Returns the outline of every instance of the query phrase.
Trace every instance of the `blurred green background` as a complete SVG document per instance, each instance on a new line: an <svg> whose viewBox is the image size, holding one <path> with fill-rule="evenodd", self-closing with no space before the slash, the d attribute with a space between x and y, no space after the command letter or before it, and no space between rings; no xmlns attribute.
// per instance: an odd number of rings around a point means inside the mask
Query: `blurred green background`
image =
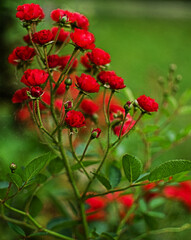
<svg viewBox="0 0 191 240"><path fill-rule="evenodd" d="M183 77L180 87L180 93L186 89L191 87L191 7L191 1L153 1L97 0L36 0L31 1L19 0L4 0L0 2L1 33L0 44L1 48L0 81L0 122L1 126L0 143L0 180L4 179L4 169L7 169L11 162L19 163L27 162L40 153L46 151L46 146L38 142L38 137L31 131L15 121L15 113L17 106L13 106L11 102L11 98L14 92L20 87L15 77L14 67L8 64L7 60L8 56L16 46L20 46L24 45L22 38L26 33L22 27L20 21L15 17L16 11L16 7L25 3L37 3L41 5L44 10L46 16L45 21L40 24L38 29L49 28L53 27L49 16L52 10L58 8L66 9L82 13L88 17L90 21L90 31L94 33L96 38L96 46L110 53L112 61L110 69L115 70L118 75L124 78L127 86L133 90L135 97L144 94L148 95L159 100L159 88L157 82L158 76L162 75L166 76L169 64L174 63L178 66L178 71ZM174 150L169 151L165 156L170 159L177 158L191 159L190 152L190 146L191 142L187 141L184 145L179 146ZM176 123L175 127L180 127L191 120L191 117L184 116ZM125 101L125 93L123 90L123 104ZM178 234L177 238L173 236L171 239L180 239ZM133 151L137 149L135 145Z"/></svg>

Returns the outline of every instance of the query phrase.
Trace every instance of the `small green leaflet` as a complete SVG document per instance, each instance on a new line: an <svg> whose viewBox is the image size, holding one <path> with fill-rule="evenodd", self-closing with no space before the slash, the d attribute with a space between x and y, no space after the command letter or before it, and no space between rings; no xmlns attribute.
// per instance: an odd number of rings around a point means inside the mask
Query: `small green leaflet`
<svg viewBox="0 0 191 240"><path fill-rule="evenodd" d="M17 225L10 222L8 222L9 227L18 234L25 237L26 235L23 229Z"/></svg>
<svg viewBox="0 0 191 240"><path fill-rule="evenodd" d="M128 154L127 154L123 156L122 161L124 172L126 177L129 181L131 183L138 179L138 178L140 175L142 171L142 163L139 159L134 156L132 156Z"/></svg>
<svg viewBox="0 0 191 240"><path fill-rule="evenodd" d="M97 179L103 184L101 185L104 185L107 190L111 189L111 185L108 179L101 174L97 174L93 173L95 174Z"/></svg>

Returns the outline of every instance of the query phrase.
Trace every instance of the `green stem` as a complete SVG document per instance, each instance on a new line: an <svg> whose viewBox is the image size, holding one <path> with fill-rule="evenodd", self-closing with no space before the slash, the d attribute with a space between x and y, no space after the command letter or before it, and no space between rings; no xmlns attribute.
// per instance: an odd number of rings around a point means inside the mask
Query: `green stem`
<svg viewBox="0 0 191 240"><path fill-rule="evenodd" d="M81 97L78 102L77 102L75 107L74 110L76 110L78 108L82 101L85 95L83 94L85 93L81 93Z"/></svg>
<svg viewBox="0 0 191 240"><path fill-rule="evenodd" d="M61 45L59 49L54 53L57 54L62 50L60 49L64 48L66 46L70 37L70 33L67 38L65 40Z"/></svg>
<svg viewBox="0 0 191 240"><path fill-rule="evenodd" d="M83 160L89 145L92 139L90 135L90 138L89 138L84 150L82 155L79 161L81 162Z"/></svg>
<svg viewBox="0 0 191 240"><path fill-rule="evenodd" d="M54 42L51 47L48 53L49 56L54 47L58 39L59 33L60 35L61 28L59 25L57 33L55 37Z"/></svg>
<svg viewBox="0 0 191 240"><path fill-rule="evenodd" d="M73 189L76 200L77 203L79 208L82 221L84 230L85 238L85 240L88 240L88 226L86 218L85 209L84 203L81 201L81 197L78 189L75 182L72 171L65 153L63 148L62 135L62 130L63 129L59 128L58 133L59 147L62 158L64 162L65 167L67 175Z"/></svg>
<svg viewBox="0 0 191 240"><path fill-rule="evenodd" d="M83 170L88 179L90 179L90 177L83 165L83 164L78 158L73 147L73 143L72 138L73 134L69 129L68 133L69 137L69 141L72 154L75 160L76 160Z"/></svg>
<svg viewBox="0 0 191 240"><path fill-rule="evenodd" d="M120 131L118 139L120 140L122 133L122 132L125 122L127 114L126 112L125 115L123 119L122 125Z"/></svg>

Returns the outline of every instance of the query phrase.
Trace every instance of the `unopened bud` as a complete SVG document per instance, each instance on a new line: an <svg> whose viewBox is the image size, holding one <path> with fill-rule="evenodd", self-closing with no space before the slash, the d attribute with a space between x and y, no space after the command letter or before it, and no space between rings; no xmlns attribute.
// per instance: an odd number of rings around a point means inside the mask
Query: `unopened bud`
<svg viewBox="0 0 191 240"><path fill-rule="evenodd" d="M23 27L27 29L31 28L30 27L30 24L27 22L23 22Z"/></svg>
<svg viewBox="0 0 191 240"><path fill-rule="evenodd" d="M125 111L126 115L130 110L132 108L131 104L132 102L131 101L127 101L127 102L124 106Z"/></svg>
<svg viewBox="0 0 191 240"><path fill-rule="evenodd" d="M72 79L71 78L67 78L65 81L66 86L71 86L72 84Z"/></svg>
<svg viewBox="0 0 191 240"><path fill-rule="evenodd" d="M95 128L97 129L93 129L91 133L91 137L92 139L97 138L98 138L101 132L101 129L99 128Z"/></svg>
<svg viewBox="0 0 191 240"><path fill-rule="evenodd" d="M41 87L37 86L36 87L32 87L30 92L32 97L37 98L39 98L43 93L43 89L42 91Z"/></svg>
<svg viewBox="0 0 191 240"><path fill-rule="evenodd" d="M175 79L177 81L175 82L180 82L182 80L182 76L181 75L177 75Z"/></svg>
<svg viewBox="0 0 191 240"><path fill-rule="evenodd" d="M73 103L70 101L68 101L64 103L65 110L66 108L67 110L72 108L73 107Z"/></svg>
<svg viewBox="0 0 191 240"><path fill-rule="evenodd" d="M65 14L61 19L62 20L59 22L64 23L68 22L68 18Z"/></svg>
<svg viewBox="0 0 191 240"><path fill-rule="evenodd" d="M169 71L173 71L172 72L176 71L177 67L175 64L170 64L169 69Z"/></svg>
<svg viewBox="0 0 191 240"><path fill-rule="evenodd" d="M11 162L10 167L11 173L14 173L17 167L16 164L12 163Z"/></svg>

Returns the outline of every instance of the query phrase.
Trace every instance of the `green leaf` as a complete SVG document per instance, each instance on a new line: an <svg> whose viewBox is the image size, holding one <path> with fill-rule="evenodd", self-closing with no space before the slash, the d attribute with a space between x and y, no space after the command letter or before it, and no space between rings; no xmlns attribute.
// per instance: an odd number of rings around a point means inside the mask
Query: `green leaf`
<svg viewBox="0 0 191 240"><path fill-rule="evenodd" d="M30 204L29 209L29 213L33 216L31 217L36 217L41 210L43 206L43 204L40 199L36 196L34 196Z"/></svg>
<svg viewBox="0 0 191 240"><path fill-rule="evenodd" d="M161 180L182 172L191 171L191 161L187 160L183 160L182 159L178 160L171 160L164 163L153 169L150 173L149 177L149 181L156 181Z"/></svg>
<svg viewBox="0 0 191 240"><path fill-rule="evenodd" d="M130 183L135 182L133 181L137 180L140 175L142 171L142 163L139 159L134 156L132 156L127 154L125 155L124 155L122 159L123 167L125 174Z"/></svg>
<svg viewBox="0 0 191 240"><path fill-rule="evenodd" d="M187 103L191 98L191 89L187 89L181 96L179 99L180 99L180 104L183 105Z"/></svg>
<svg viewBox="0 0 191 240"><path fill-rule="evenodd" d="M57 218L52 219L48 222L47 227L47 228L52 230L55 229L59 229L72 228L78 224L79 222L77 220L73 220L66 218L61 217L57 217Z"/></svg>
<svg viewBox="0 0 191 240"><path fill-rule="evenodd" d="M33 233L29 235L29 237L38 236L44 236L49 234L45 232L35 232L37 233Z"/></svg>
<svg viewBox="0 0 191 240"><path fill-rule="evenodd" d="M108 233L102 233L101 236L101 240L116 240Z"/></svg>
<svg viewBox="0 0 191 240"><path fill-rule="evenodd" d="M93 173L95 174L97 179L103 184L101 185L104 185L107 190L111 189L111 185L108 179L101 174L97 174Z"/></svg>
<svg viewBox="0 0 191 240"><path fill-rule="evenodd" d="M8 188L9 184L9 182L5 181L1 181L0 184L0 189L4 189Z"/></svg>
<svg viewBox="0 0 191 240"><path fill-rule="evenodd" d="M38 174L35 178L37 183L40 184L44 183L48 178L46 175L39 173L41 174Z"/></svg>
<svg viewBox="0 0 191 240"><path fill-rule="evenodd" d="M9 227L14 231L20 235L25 237L26 235L23 229L17 225L10 222L8 222Z"/></svg>
<svg viewBox="0 0 191 240"><path fill-rule="evenodd" d="M148 133L153 132L159 129L159 126L157 125L147 125L143 130L144 133Z"/></svg>
<svg viewBox="0 0 191 240"><path fill-rule="evenodd" d="M113 166L110 166L109 173L109 180L112 186L112 188L117 187L121 180L121 174L120 169L115 166L111 165Z"/></svg>
<svg viewBox="0 0 191 240"><path fill-rule="evenodd" d="M143 173L145 174L141 174L135 182L136 183L148 180L148 175L149 177L150 173Z"/></svg>
<svg viewBox="0 0 191 240"><path fill-rule="evenodd" d="M154 218L161 218L161 219L165 218L165 214L161 212L150 211L146 213L148 214L147 215Z"/></svg>
<svg viewBox="0 0 191 240"><path fill-rule="evenodd" d="M48 166L47 167L48 170L52 175L55 174L59 173L64 167L64 163L62 159L58 158L54 158L56 159L51 160Z"/></svg>
<svg viewBox="0 0 191 240"><path fill-rule="evenodd" d="M21 188L23 184L23 181L21 177L19 177L21 176L15 173L9 173L9 176L12 182L16 185L19 190L20 186Z"/></svg>
<svg viewBox="0 0 191 240"><path fill-rule="evenodd" d="M82 162L84 167L86 167L97 164L98 163L100 162L98 161L84 161ZM81 165L78 163L77 162L76 164L72 165L71 169L72 167L72 170L77 170L81 168Z"/></svg>
<svg viewBox="0 0 191 240"><path fill-rule="evenodd" d="M165 203L165 199L161 197L156 197L158 198L154 198L149 201L149 208L154 209L164 204Z"/></svg>
<svg viewBox="0 0 191 240"><path fill-rule="evenodd" d="M24 171L25 173L25 181L28 182L42 170L48 162L49 161L54 158L55 158L55 155L51 152L49 152L45 154L37 158L36 158L29 163L26 167Z"/></svg>

